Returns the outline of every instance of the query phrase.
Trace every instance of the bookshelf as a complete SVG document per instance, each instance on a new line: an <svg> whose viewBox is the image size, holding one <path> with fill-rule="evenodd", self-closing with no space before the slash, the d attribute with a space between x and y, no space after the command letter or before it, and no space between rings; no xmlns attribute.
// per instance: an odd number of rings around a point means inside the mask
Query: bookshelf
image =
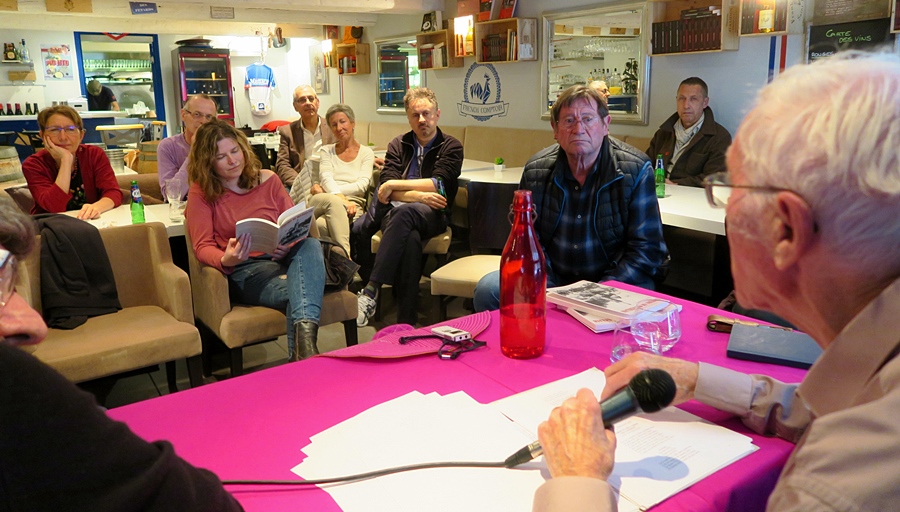
<svg viewBox="0 0 900 512"><path fill-rule="evenodd" d="M454 44L455 38L452 29L448 28L431 32L420 33L416 35L416 43L419 61L419 69L423 70L428 69L434 70L443 69L454 67L461 67L463 64L463 57L457 57ZM442 54L442 58L437 57L438 53Z"/></svg>
<svg viewBox="0 0 900 512"><path fill-rule="evenodd" d="M369 44L365 43L352 43L350 44L338 44L334 46L336 54L336 60L335 65L338 69L340 74L345 75L358 75L370 73Z"/></svg>
<svg viewBox="0 0 900 512"><path fill-rule="evenodd" d="M804 25L805 0L740 0L740 36L744 37L761 36L772 36L803 33ZM772 29L765 33L764 31L770 25ZM771 23L767 24L765 19L771 19ZM771 13L763 12L770 9Z"/></svg>
<svg viewBox="0 0 900 512"><path fill-rule="evenodd" d="M322 43L323 54L324 58L324 67L329 68L334 68L338 67L336 47L338 44L339 39L325 39Z"/></svg>
<svg viewBox="0 0 900 512"><path fill-rule="evenodd" d="M651 56L691 53L701 53L737 50L739 46L739 0L677 0L669 1L651 0L648 4L650 9L651 29Z"/></svg>
<svg viewBox="0 0 900 512"><path fill-rule="evenodd" d="M538 56L537 37L537 18L506 18L475 23L475 47L477 63L494 63L528 61L536 61Z"/></svg>

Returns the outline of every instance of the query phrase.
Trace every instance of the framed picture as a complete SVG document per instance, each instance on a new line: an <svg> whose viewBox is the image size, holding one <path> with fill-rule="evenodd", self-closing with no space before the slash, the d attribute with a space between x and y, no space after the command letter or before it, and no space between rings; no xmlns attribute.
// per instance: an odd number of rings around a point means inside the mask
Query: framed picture
<svg viewBox="0 0 900 512"><path fill-rule="evenodd" d="M339 39L340 33L339 26L333 25L324 25L324 39Z"/></svg>
<svg viewBox="0 0 900 512"><path fill-rule="evenodd" d="M309 46L310 78L313 87L317 95L329 94L329 74L328 70L325 66L324 57L321 46L317 45Z"/></svg>

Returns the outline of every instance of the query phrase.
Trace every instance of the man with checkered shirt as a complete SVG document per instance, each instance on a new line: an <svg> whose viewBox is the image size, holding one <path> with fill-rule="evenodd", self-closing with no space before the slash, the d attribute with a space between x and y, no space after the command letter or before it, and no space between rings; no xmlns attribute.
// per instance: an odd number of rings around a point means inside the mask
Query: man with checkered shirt
<svg viewBox="0 0 900 512"><path fill-rule="evenodd" d="M551 123L557 143L531 157L525 167L520 188L531 190L536 213L535 227L546 257L548 287L567 285L580 280L596 281L615 280L651 289L665 278L669 258L663 235L652 166L644 153L609 136L610 118L606 102L596 91L586 86L574 86L563 93L553 106ZM499 308L499 270L480 279L475 291L474 304L477 312Z"/></svg>

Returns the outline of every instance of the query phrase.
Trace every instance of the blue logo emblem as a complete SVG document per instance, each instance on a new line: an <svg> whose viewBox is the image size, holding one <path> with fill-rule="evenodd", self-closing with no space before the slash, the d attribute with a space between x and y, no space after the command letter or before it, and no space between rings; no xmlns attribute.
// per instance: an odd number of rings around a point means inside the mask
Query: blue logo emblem
<svg viewBox="0 0 900 512"><path fill-rule="evenodd" d="M458 103L459 113L463 116L470 116L479 121L484 122L495 116L506 116L509 104L501 102L501 86L498 73L492 64L485 64L473 63L468 70L463 87L463 102Z"/></svg>

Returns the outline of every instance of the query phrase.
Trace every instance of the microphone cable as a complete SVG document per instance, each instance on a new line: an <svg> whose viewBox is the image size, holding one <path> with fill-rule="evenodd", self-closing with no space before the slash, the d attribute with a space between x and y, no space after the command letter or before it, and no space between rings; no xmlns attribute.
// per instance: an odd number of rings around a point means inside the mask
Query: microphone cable
<svg viewBox="0 0 900 512"><path fill-rule="evenodd" d="M499 462L431 462L399 466L367 472L344 476L310 480L223 480L222 485L274 485L313 486L325 484L350 482L375 478L392 474L416 470L439 468L501 468L514 467L509 465L510 457L507 461Z"/></svg>

